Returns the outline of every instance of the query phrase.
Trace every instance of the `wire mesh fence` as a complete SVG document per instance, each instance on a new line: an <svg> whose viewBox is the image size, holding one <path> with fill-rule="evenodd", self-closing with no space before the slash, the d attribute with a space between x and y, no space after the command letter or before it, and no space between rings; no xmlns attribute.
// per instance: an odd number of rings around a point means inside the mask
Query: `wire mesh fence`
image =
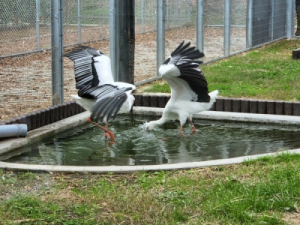
<svg viewBox="0 0 300 225"><path fill-rule="evenodd" d="M165 31L165 55L168 56L175 47L183 40L189 41L195 46L199 41L199 27L203 25L203 50L205 55L204 61L213 60L227 55L246 50L257 45L267 43L287 36L286 32L288 4L294 0L263 1L255 0L164 0L165 6L164 15ZM51 35L51 1L43 0L2 0L0 10L0 74L1 78L0 95L0 121L36 110L51 106L52 102ZM110 20L110 0L64 0L62 7L63 16L62 20L63 42L66 47L81 43L94 47L109 55L109 46ZM156 59L157 55L157 4L158 0L135 0L135 53L134 78L136 82L156 77L157 73ZM64 69L64 101L71 100L70 94L76 94L73 67L73 63L67 59L63 59ZM199 4L203 4L203 17L199 17Z"/></svg>

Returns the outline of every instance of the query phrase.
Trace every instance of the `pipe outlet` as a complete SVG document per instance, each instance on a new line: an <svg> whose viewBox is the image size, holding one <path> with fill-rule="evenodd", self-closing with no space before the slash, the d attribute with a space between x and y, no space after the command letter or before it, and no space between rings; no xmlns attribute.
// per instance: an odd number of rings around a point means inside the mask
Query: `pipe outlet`
<svg viewBox="0 0 300 225"><path fill-rule="evenodd" d="M27 133L27 125L25 124L11 124L7 125L0 125L0 138L15 137L26 137Z"/></svg>

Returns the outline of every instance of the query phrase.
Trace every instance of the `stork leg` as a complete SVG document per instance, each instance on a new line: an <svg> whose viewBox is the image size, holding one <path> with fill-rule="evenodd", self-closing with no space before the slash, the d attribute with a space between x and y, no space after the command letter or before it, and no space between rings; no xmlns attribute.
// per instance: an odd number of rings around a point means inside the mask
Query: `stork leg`
<svg viewBox="0 0 300 225"><path fill-rule="evenodd" d="M104 136L106 139L109 138L109 135L107 131L108 129L108 123L105 124Z"/></svg>
<svg viewBox="0 0 300 225"><path fill-rule="evenodd" d="M183 132L183 128L181 124L180 129L180 133L182 133Z"/></svg>
<svg viewBox="0 0 300 225"><path fill-rule="evenodd" d="M133 104L130 111L131 119L132 127L134 125L134 121L133 108Z"/></svg>
<svg viewBox="0 0 300 225"><path fill-rule="evenodd" d="M193 134L194 132L195 134L197 130L196 129L193 123L191 118L188 118L189 121L192 127Z"/></svg>
<svg viewBox="0 0 300 225"><path fill-rule="evenodd" d="M107 129L107 125L106 123L106 128L103 127L96 123L92 121L91 121L90 117L86 119L88 120L87 121L90 123L91 123L101 129L106 133L108 134L112 142L114 140L114 136L113 132Z"/></svg>
<svg viewBox="0 0 300 225"><path fill-rule="evenodd" d="M183 127L184 126L180 125L180 135L182 138L183 134Z"/></svg>

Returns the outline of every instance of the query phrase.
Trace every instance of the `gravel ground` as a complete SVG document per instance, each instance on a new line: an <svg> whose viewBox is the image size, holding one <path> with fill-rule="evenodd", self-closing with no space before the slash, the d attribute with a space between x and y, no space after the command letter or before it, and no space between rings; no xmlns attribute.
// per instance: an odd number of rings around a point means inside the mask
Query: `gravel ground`
<svg viewBox="0 0 300 225"><path fill-rule="evenodd" d="M8 57L0 59L0 74L1 78L0 93L0 121L8 119L51 106L52 102L51 71L51 51L45 51L27 54L20 56ZM135 69L134 76L135 82L149 79L156 76L156 31L136 35L135 56ZM206 55L204 61L206 61L223 56L223 28L205 28L204 52ZM166 57L182 40L189 41L194 45L196 44L196 33L194 25L186 27L176 28L166 30ZM14 54L23 50L25 45L27 49L35 49L36 45L35 36L16 42L10 42L3 40L0 44L0 55ZM71 101L70 94L76 94L73 66L73 62L64 57L64 101ZM239 51L246 48L245 35L245 28L234 28L231 32L231 52ZM108 31L108 27L101 27L101 29L97 28L83 29L82 41L95 39L107 36ZM109 55L109 40L105 39L101 41L90 42L88 45L100 50L104 53ZM65 30L67 32L65 44L72 43L76 43L78 37L76 33L70 28ZM46 48L50 38L52 37L45 35L41 38L41 47ZM32 30L26 30L22 29L17 32L32 32ZM22 36L16 32L15 37ZM41 33L46 33L46 30L42 30Z"/></svg>

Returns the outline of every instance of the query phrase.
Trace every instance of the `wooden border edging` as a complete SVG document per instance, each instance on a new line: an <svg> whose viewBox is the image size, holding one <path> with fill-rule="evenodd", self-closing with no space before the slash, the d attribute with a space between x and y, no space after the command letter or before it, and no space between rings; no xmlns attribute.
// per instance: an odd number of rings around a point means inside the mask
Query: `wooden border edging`
<svg viewBox="0 0 300 225"><path fill-rule="evenodd" d="M283 115L300 116L300 102L278 101L263 100L247 99L241 99L227 98L221 97L217 98L216 102L211 109L211 111L237 112L244 113L272 114L279 115ZM135 106L153 107L164 108L166 104L170 97L170 94L135 94Z"/></svg>
<svg viewBox="0 0 300 225"><path fill-rule="evenodd" d="M83 108L74 101L70 101L62 104L46 108L42 110L34 111L30 113L8 120L0 122L0 124L27 124L28 131L30 131L39 128L43 126L48 125L66 118L76 115L85 111L85 109Z"/></svg>

